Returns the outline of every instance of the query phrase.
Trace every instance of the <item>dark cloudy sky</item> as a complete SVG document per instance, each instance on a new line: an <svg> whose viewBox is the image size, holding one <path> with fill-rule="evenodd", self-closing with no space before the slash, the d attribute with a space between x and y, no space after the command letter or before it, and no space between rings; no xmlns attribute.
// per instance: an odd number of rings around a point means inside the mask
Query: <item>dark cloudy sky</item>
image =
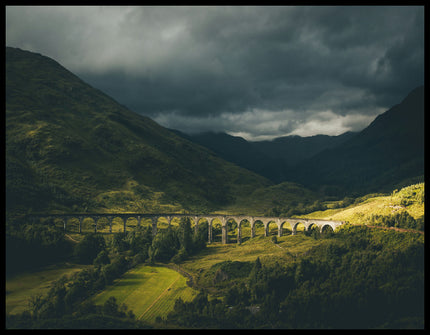
<svg viewBox="0 0 430 335"><path fill-rule="evenodd" d="M378 115L398 103L414 88L424 84L424 7L352 7L322 6L288 7L62 7L6 7L6 45L40 53L54 59L93 86L102 90L133 111L149 116L164 126L188 132L223 131L252 140L258 140L293 134L304 136L319 134L337 135L349 130L358 131L364 128Z"/></svg>

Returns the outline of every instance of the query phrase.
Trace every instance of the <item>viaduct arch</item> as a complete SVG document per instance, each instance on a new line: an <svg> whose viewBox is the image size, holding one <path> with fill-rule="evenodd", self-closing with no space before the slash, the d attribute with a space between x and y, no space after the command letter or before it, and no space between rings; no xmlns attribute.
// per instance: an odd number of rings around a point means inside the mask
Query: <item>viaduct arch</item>
<svg viewBox="0 0 430 335"><path fill-rule="evenodd" d="M264 235L269 236L269 223L276 223L278 232L277 237L283 236L283 226L288 224L292 231L292 235L296 235L298 224L302 223L307 231L313 225L317 226L322 233L324 227L329 226L335 231L335 229L346 222L342 221L298 218L274 217L239 215L217 215L195 214L174 214L168 213L150 214L128 213L108 213L104 214L76 213L74 214L35 214L27 216L32 220L35 220L43 218L62 219L63 223L64 231L67 231L68 221L73 218L79 220L78 229L80 234L82 231L82 223L84 219L89 218L93 219L94 232L97 233L97 227L98 221L102 218L106 218L109 224L109 232L112 233L112 225L114 217L122 220L123 224L123 231L126 232L127 224L127 220L131 218L135 218L139 227L142 219L151 219L152 223L152 233L154 237L157 233L157 226L159 218L164 218L167 222L169 226L174 218L178 218L189 217L193 222L195 231L197 231L199 222L202 218L208 222L208 243L213 242L213 225L215 218L221 222L222 230L222 244L228 244L228 227L227 223L232 219L237 225L237 243L242 243L242 226L245 221L249 222L251 227L251 238L255 238L255 226L257 222L261 222L264 227Z"/></svg>

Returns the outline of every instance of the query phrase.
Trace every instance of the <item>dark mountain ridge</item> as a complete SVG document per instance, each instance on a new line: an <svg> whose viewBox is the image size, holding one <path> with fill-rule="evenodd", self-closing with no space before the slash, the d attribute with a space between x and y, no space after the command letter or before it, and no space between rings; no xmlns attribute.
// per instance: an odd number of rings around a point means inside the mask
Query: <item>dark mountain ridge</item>
<svg viewBox="0 0 430 335"><path fill-rule="evenodd" d="M276 183L291 180L291 176L287 173L288 169L301 164L302 161L325 149L335 146L345 141L356 134L351 131L337 136L319 135L309 137L291 136L287 136L276 138L270 141L247 141L241 137L234 136L221 132L207 132L195 134L185 134L177 130L173 130L179 135L211 150L217 155L222 158L261 175L271 180Z"/></svg>
<svg viewBox="0 0 430 335"><path fill-rule="evenodd" d="M413 181L422 180L424 173L424 85L413 90L404 100L376 118L369 126L348 140L335 147L320 152L302 163L301 167L290 170L293 180L313 188L324 187L329 187L342 193L388 191L396 187L403 186Z"/></svg>
<svg viewBox="0 0 430 335"><path fill-rule="evenodd" d="M176 135L147 117L134 113L100 91L87 84L53 60L42 55L6 46L6 204L8 210L39 211L55 210L66 211L98 210L103 211L144 211L211 210L232 202L237 195L271 184L267 179L216 157L208 150Z"/></svg>
<svg viewBox="0 0 430 335"><path fill-rule="evenodd" d="M295 135L279 137L274 139L271 141L264 141L252 142L255 146L268 155L273 158L277 157L281 158L286 167L291 167L299 165L303 160L311 157L323 150L339 145L355 135L357 133L351 132L347 132L337 136L321 135L316 135L307 137L303 137Z"/></svg>
<svg viewBox="0 0 430 335"><path fill-rule="evenodd" d="M285 167L282 158L270 156L253 144L255 142L249 142L241 137L234 136L221 132L210 132L188 135L176 130L175 132L179 135L195 143L210 149L213 153L222 158L265 177L276 183L284 180L283 171Z"/></svg>
<svg viewBox="0 0 430 335"><path fill-rule="evenodd" d="M241 138L222 133L206 133L187 135L177 132L182 136L211 150L217 155L238 165L262 175L276 183L287 181L297 182L309 188L333 195L341 196L360 193L385 191L424 179L424 87L422 86L413 90L403 101L377 117L370 125L358 133L348 132L338 136L318 135L310 137L290 136L280 137L270 141L249 142Z"/></svg>

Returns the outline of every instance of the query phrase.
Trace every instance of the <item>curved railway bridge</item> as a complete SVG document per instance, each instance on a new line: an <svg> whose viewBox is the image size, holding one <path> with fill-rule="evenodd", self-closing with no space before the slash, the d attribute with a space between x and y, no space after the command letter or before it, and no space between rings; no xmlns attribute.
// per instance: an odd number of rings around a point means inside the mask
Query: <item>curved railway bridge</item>
<svg viewBox="0 0 430 335"><path fill-rule="evenodd" d="M43 218L48 219L59 219L63 220L64 230L67 231L68 221L71 219L76 219L80 222L78 228L80 234L83 220L89 218L93 220L94 232L97 233L97 223L102 218L106 218L109 224L109 232L112 233L112 225L114 218L122 219L124 232L126 232L128 218L135 218L139 227L142 219L150 219L152 222L152 231L153 235L157 235L157 226L159 218L164 218L170 226L173 219L187 217L193 221L195 231L197 230L200 220L206 220L208 224L208 242L213 242L213 224L215 220L220 220L222 228L222 244L228 243L227 226L230 221L234 221L237 225L237 242L242 243L242 226L245 221L249 222L251 227L251 238L255 237L255 231L256 223L261 222L264 226L264 235L269 236L269 223L275 223L278 228L278 237L283 236L283 226L286 224L290 226L293 235L296 234L298 224L302 223L305 227L305 230L309 230L314 224L321 232L327 225L334 230L345 222L343 221L297 218L238 215L180 214L165 213L151 214L129 213L72 213L70 214L37 214L29 215L30 219L35 220Z"/></svg>

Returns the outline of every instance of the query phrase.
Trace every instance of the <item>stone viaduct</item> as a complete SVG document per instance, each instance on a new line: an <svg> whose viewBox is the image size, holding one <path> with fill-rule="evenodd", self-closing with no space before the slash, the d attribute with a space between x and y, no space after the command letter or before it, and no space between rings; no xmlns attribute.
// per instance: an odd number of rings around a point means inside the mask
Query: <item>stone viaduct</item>
<svg viewBox="0 0 430 335"><path fill-rule="evenodd" d="M243 222L248 221L251 227L251 238L255 237L255 227L257 222L261 222L264 226L264 235L269 236L269 223L275 223L278 228L278 237L283 236L283 227L285 223L291 227L292 235L296 234L297 225L302 223L307 231L313 226L318 227L321 232L327 226L334 230L345 222L340 221L313 219L276 217L251 216L245 215L222 215L190 214L168 214L164 213L156 214L122 213L91 214L87 213L77 213L75 214L37 214L29 215L30 219L34 220L42 218L62 219L64 224L64 231L67 231L67 225L69 220L75 217L79 222L79 233L81 233L82 222L86 218L92 219L94 223L94 232L97 233L97 224L100 218L107 218L109 225L109 232L112 233L112 223L114 218L120 218L123 223L123 231L126 232L127 224L127 220L131 218L136 218L139 227L143 218L151 219L152 223L152 232L154 236L157 234L157 223L160 218L165 218L170 226L171 222L174 218L178 218L189 217L193 222L195 231L197 231L200 219L206 220L208 224L208 243L213 242L213 224L216 219L221 222L222 230L222 244L228 244L228 223L233 220L237 225L237 243L242 243L242 226Z"/></svg>

